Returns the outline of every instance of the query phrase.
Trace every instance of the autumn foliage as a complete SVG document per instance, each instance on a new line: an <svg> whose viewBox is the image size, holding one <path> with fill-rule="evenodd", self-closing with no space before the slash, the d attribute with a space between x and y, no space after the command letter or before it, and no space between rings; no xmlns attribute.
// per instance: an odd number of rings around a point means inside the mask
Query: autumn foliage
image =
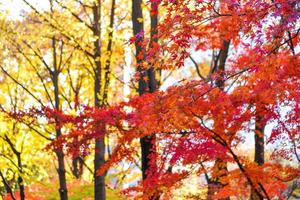
<svg viewBox="0 0 300 200"><path fill-rule="evenodd" d="M82 105L76 114L70 114L47 108L29 110L29 117L47 117L47 121L69 131L50 144L49 148L62 149L74 156L91 154L91 145L95 138L116 137L117 143L112 146L112 153L106 163L97 171L100 175L121 162L135 162L139 150L136 144L137 139L147 136L156 135L156 154L150 155L154 165L148 172L148 178L137 185L124 191L127 195L147 199L157 193L161 193L161 198L172 198L172 190L182 187L183 180L194 174L200 175L209 174L212 179L222 173L211 164L218 160L222 160L229 166L225 176L221 177L220 181L224 186L214 195L214 199L230 197L248 198L252 189L265 199L284 198L284 193L290 182L300 176L298 152L299 148L300 100L300 59L299 55L300 39L300 5L298 0L241 0L208 1L198 0L193 1L185 0L150 0L159 4L160 8L165 11L158 29L159 42L149 47L150 39L144 38L139 44L145 47L143 53L148 58L142 67L167 70L174 69L181 69L189 56L197 52L207 52L224 49L224 41L230 42L230 51L224 71L210 71L209 75L201 79L181 82L167 89L144 95L131 97L128 101L109 106L98 108ZM240 147L250 148L249 139L255 134L259 135L263 134L255 131L255 123L257 116L261 117L259 123L271 126L269 134L262 136L266 138L266 144L273 147L268 153L269 157L264 165L259 165L250 157L239 152ZM24 120L25 113L13 113L15 119ZM139 39L140 35L131 38L132 43ZM217 82L222 82L223 88L218 86ZM278 162L280 158L283 162Z"/></svg>

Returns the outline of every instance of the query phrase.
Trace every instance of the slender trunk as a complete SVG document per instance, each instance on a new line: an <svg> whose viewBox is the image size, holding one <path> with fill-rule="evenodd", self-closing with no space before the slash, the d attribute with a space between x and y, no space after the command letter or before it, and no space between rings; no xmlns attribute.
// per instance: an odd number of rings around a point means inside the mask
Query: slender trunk
<svg viewBox="0 0 300 200"><path fill-rule="evenodd" d="M83 173L83 162L82 158L80 158L79 156L72 159L72 173L76 179L80 179Z"/></svg>
<svg viewBox="0 0 300 200"><path fill-rule="evenodd" d="M58 164L58 168L57 170L59 177L59 185L60 185L59 189L60 199L63 200L68 200L68 193L65 173L66 173L65 167L64 156L62 149L56 149L55 153L57 157ZM57 61L56 42L56 38L54 37L52 38L53 60L53 71L50 72L51 75L54 88L54 94L55 108L56 110L60 110L59 88L59 79L60 69L58 68ZM61 130L58 126L56 129L56 138L58 138L62 135ZM59 119L56 119L56 125L59 124Z"/></svg>
<svg viewBox="0 0 300 200"><path fill-rule="evenodd" d="M93 7L93 18L94 22L93 27L93 33L97 38L94 44L94 61L95 65L94 72L94 103L95 107L101 107L102 105L100 97L101 93L101 79L102 75L101 56L101 0L98 0ZM100 137L95 139L95 145L94 168L94 200L106 200L105 179L105 174L97 175L97 170L104 164L105 160L105 146L104 137ZM99 126L95 129L104 128L101 126Z"/></svg>
<svg viewBox="0 0 300 200"><path fill-rule="evenodd" d="M209 179L208 183L207 198L208 200L212 200L214 199L213 196L225 186L220 180L222 177L226 176L228 172L227 167L227 163L221 160L222 159L217 159L215 162L214 166L214 170L216 171L218 175L214 177ZM220 200L228 200L231 198L223 198Z"/></svg>
<svg viewBox="0 0 300 200"><path fill-rule="evenodd" d="M106 200L105 181L105 174L101 175L97 175L97 170L104 164L105 160L105 148L104 137L100 137L95 139L95 147L94 168L94 190L95 200ZM98 70L101 70L101 66L100 62L96 62L97 66L97 71L95 79L94 91L95 97L95 104L96 108L101 106L100 101L100 96L99 98L101 86L100 80L101 82L101 72ZM99 127L94 127L97 129L102 129L106 127L97 126Z"/></svg>
<svg viewBox="0 0 300 200"><path fill-rule="evenodd" d="M79 155L73 158L72 159L72 165L71 169L72 173L76 179L80 179L81 178L83 173L84 159ZM70 84L72 91L73 89L75 102L74 108L76 113L77 112L79 108L78 106L79 100L79 94L81 87L81 83L82 79L81 78L83 77L78 77L76 85L73 85L73 83L69 69L66 70L68 70L68 74L70 79Z"/></svg>
<svg viewBox="0 0 300 200"><path fill-rule="evenodd" d="M23 167L21 157L21 152L17 150L13 143L7 135L5 135L4 138L5 140L9 145L14 154L16 155L17 159L17 163L19 174L17 181L19 186L20 199L23 200L25 200L25 192L24 181L22 177L23 171ZM14 123L14 127L15 129L15 125ZM5 179L2 180L5 181Z"/></svg>
<svg viewBox="0 0 300 200"><path fill-rule="evenodd" d="M216 86L220 88L222 90L224 90L224 78L225 66L228 55L230 43L230 41L223 40L223 46L221 50L220 49L219 54L216 60L216 62L217 66L214 66L215 70L213 71L216 72L218 75L218 77L216 81Z"/></svg>
<svg viewBox="0 0 300 200"><path fill-rule="evenodd" d="M254 161L260 166L264 164L264 130L265 124L263 124L262 119L262 118L259 113L259 107L260 106L256 105L255 125L255 137L254 135L255 142L255 146ZM255 191L254 191L252 187L251 192L250 199L253 200L263 200L263 197L260 195Z"/></svg>
<svg viewBox="0 0 300 200"><path fill-rule="evenodd" d="M142 63L146 61L146 51L142 44L144 40L144 27L143 20L143 16L141 4L142 4L142 0L132 0L132 16L133 30L134 36L139 35L139 36L135 41L136 54L135 54L137 65L138 66L137 70L140 76L139 79L139 84L138 89L139 95L143 95L145 93L149 92L151 93L156 91L157 87L157 82L155 76L155 71L152 67L146 70L141 67ZM150 168L156 168L151 163L149 156L154 153L156 153L155 142L155 136L148 137L144 137L140 139L141 150L142 174L143 181L147 178ZM151 4L152 12L155 7L155 13L151 13L151 34L150 49L153 42L157 42L157 4L153 3ZM149 198L152 200L159 199L160 194L155 194ZM151 162L155 164L155 160ZM138 55L143 55L142 57Z"/></svg>
<svg viewBox="0 0 300 200"><path fill-rule="evenodd" d="M12 199L12 200L16 200L16 199L10 186L10 185L5 178L1 171L0 172L0 176L4 185L6 192L9 193Z"/></svg>
<svg viewBox="0 0 300 200"><path fill-rule="evenodd" d="M57 170L59 177L59 185L60 185L59 189L60 199L63 200L68 200L68 195L66 179L66 174L65 176L66 171L65 168L64 155L63 151L61 149L57 149L55 152L57 157L58 164L58 168ZM55 101L55 106L57 110L59 110L60 104L59 98L58 79L58 74L60 73L54 72L53 81L54 85ZM62 135L61 130L60 128L56 128L56 136L57 138L61 136ZM57 119L56 124L58 124L59 123Z"/></svg>
<svg viewBox="0 0 300 200"><path fill-rule="evenodd" d="M25 200L25 190L23 178L20 176L18 178L19 191L20 189L19 194L20 192L20 198L21 200Z"/></svg>
<svg viewBox="0 0 300 200"><path fill-rule="evenodd" d="M213 195L222 189L225 185L220 182L221 178L227 175L227 163L220 159L215 160L214 169L216 171L218 175L217 176L212 178L208 183L207 199L213 199ZM221 89L219 90L224 90L225 85L224 82L224 78L225 66L228 55L230 43L230 41L223 40L223 46L218 55L215 61L215 64L213 72L217 73L218 75L218 79L217 77L215 85ZM231 198L223 198L223 200L228 200Z"/></svg>
<svg viewBox="0 0 300 200"><path fill-rule="evenodd" d="M263 165L264 163L264 126L266 125L262 124L262 118L261 118L258 113L256 116L255 131L255 162L259 165Z"/></svg>
<svg viewBox="0 0 300 200"><path fill-rule="evenodd" d="M94 165L95 169L94 174L94 178L95 196L95 200L104 200L106 199L105 182L105 174L101 175L100 176L96 174L98 168L99 169L104 163L104 154L105 146L104 139L96 139L95 148L95 156Z"/></svg>
<svg viewBox="0 0 300 200"><path fill-rule="evenodd" d="M111 66L112 53L113 33L114 18L115 12L115 8L116 0L112 0L112 2L110 14L110 19L108 39L108 43L107 48L108 58L106 59L105 68L105 77L104 79L105 81L103 93L103 100L102 104L105 105L107 104L108 98L108 90L110 82Z"/></svg>
<svg viewBox="0 0 300 200"><path fill-rule="evenodd" d="M25 200L25 192L24 181L22 177L23 169L21 158L21 153L17 154L17 156L18 166L20 174L18 177L18 183L20 191L20 196L21 200Z"/></svg>
<svg viewBox="0 0 300 200"><path fill-rule="evenodd" d="M148 169L150 169L152 167L150 161L149 156L152 152L153 154L153 147L156 145L151 143L155 141L154 139L156 138L152 137L144 137L140 139L141 149L142 158L141 163L142 161L142 176L144 181L146 179L148 174L147 175Z"/></svg>
<svg viewBox="0 0 300 200"><path fill-rule="evenodd" d="M57 171L59 176L59 186L60 184L59 191L60 199L63 200L68 200L68 194L66 180L65 172L66 174L64 159L64 155L63 151L59 150L58 150L56 151L55 151L58 161L58 167Z"/></svg>

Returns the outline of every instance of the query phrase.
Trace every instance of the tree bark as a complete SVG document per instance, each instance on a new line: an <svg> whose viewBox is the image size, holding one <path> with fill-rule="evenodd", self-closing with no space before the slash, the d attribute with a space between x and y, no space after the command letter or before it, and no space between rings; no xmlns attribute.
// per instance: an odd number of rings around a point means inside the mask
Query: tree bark
<svg viewBox="0 0 300 200"><path fill-rule="evenodd" d="M10 194L10 195L13 200L17 200L16 199L11 188L9 184L5 178L1 171L0 172L0 176L4 185L6 192Z"/></svg>
<svg viewBox="0 0 300 200"><path fill-rule="evenodd" d="M265 125L263 124L262 123L262 117L258 114L256 115L255 132L255 162L259 165L263 165L265 161L264 160L264 129Z"/></svg>
<svg viewBox="0 0 300 200"><path fill-rule="evenodd" d="M142 63L146 61L146 50L143 43L144 39L144 27L143 20L143 16L141 4L142 4L142 0L132 0L132 16L133 30L134 36L138 36L135 41L136 54L135 54L137 66L138 66L137 70L140 76L139 78L138 91L140 96L148 92L152 93L156 91L157 87L157 82L155 76L155 71L153 66L146 70L142 68ZM151 164L149 156L154 153L156 153L155 142L155 135L149 137L147 136L140 139L141 151L142 173L142 177L144 181L147 177L150 168L156 167ZM151 10L155 9L155 13L151 13L151 32L150 49L153 42L157 42L157 24L158 20L157 15L157 4L152 2L151 5ZM160 194L156 194L148 198L152 200L159 199ZM151 162L155 165L155 160ZM143 54L143 57L138 56Z"/></svg>
<svg viewBox="0 0 300 200"><path fill-rule="evenodd" d="M19 186L20 199L23 200L25 200L25 192L24 181L22 177L23 169L23 167L21 157L21 152L17 150L10 138L6 135L5 134L4 139L9 145L14 154L16 155L17 159L17 164L19 173L17 181ZM5 181L5 179L2 180Z"/></svg>
<svg viewBox="0 0 300 200"><path fill-rule="evenodd" d="M83 173L83 162L82 158L78 156L78 157L73 158L72 161L72 173L76 179L80 179Z"/></svg>
<svg viewBox="0 0 300 200"><path fill-rule="evenodd" d="M224 90L225 85L224 82L224 78L225 66L229 51L230 41L224 40L223 42L223 46L215 60L215 64L214 64L212 72L219 74L215 82L216 86L222 90ZM227 163L221 160L222 159L217 159L215 162L214 167L218 174L216 177L212 177L208 184L207 199L213 199L213 195L222 189L225 185L220 182L220 180L222 177L227 175ZM223 198L223 200L228 200L231 198Z"/></svg>
<svg viewBox="0 0 300 200"><path fill-rule="evenodd" d="M105 83L104 84L102 105L107 105L108 97L108 91L110 82L111 68L112 51L113 43L113 29L115 12L115 8L116 0L112 0L112 2L110 14L110 22L109 26L108 43L107 48L108 58L106 59L105 66L105 75L104 79Z"/></svg>
<svg viewBox="0 0 300 200"><path fill-rule="evenodd" d="M97 169L98 169L104 164L104 160L105 146L104 139L96 139L95 144L95 155L94 164L95 168L94 173L94 184L95 190L94 194L95 196L95 200L104 200L106 199L105 180L105 174L101 175L97 175Z"/></svg>
<svg viewBox="0 0 300 200"><path fill-rule="evenodd" d="M256 104L255 124L255 134L254 138L255 140L255 144L254 161L260 166L262 166L264 163L265 162L264 157L264 130L265 124L263 124L262 119L262 118L259 112L260 110L259 105ZM253 200L263 200L263 197L255 191L254 191L252 187L251 192L250 199Z"/></svg>
<svg viewBox="0 0 300 200"><path fill-rule="evenodd" d="M55 152L58 160L58 167L57 171L59 176L59 186L60 184L59 191L60 199L63 200L68 200L68 195L66 179L65 172L66 174L64 159L64 152L63 154L62 150L58 150Z"/></svg>
<svg viewBox="0 0 300 200"><path fill-rule="evenodd" d="M53 61L53 71L50 71L51 77L53 83L54 91L55 110L60 110L59 87L59 78L60 70L57 61L56 43L56 39L54 35L52 38L52 47L53 53L52 51ZM59 185L60 185L59 189L60 199L63 200L68 200L68 193L65 172L66 174L64 158L64 154L62 149L57 149L55 152L57 159L58 163L58 167L57 171L59 176ZM56 127L56 138L58 138L62 135L60 127ZM59 123L59 119L56 119L56 125L60 124ZM51 8L52 13L52 9L52 5Z"/></svg>
<svg viewBox="0 0 300 200"><path fill-rule="evenodd" d="M102 75L101 56L101 0L98 0L93 7L93 33L97 38L94 43L94 55L93 57L95 65L94 72L94 103L95 107L101 107L101 101L100 97L101 93L101 79ZM97 175L97 170L104 164L105 160L105 146L104 137L100 137L95 139L95 145L94 168L94 200L106 200L105 179L105 174ZM104 128L99 126L95 129Z"/></svg>
<svg viewBox="0 0 300 200"><path fill-rule="evenodd" d="M25 200L25 192L24 181L22 177L23 169L23 167L21 157L21 153L17 154L17 156L18 166L20 174L18 177L18 183L20 191L20 198L21 200Z"/></svg>
<svg viewBox="0 0 300 200"><path fill-rule="evenodd" d="M68 200L68 193L66 179L66 174L65 176L66 171L65 168L64 155L63 151L61 149L57 149L55 152L57 157L58 163L58 167L57 171L59 176L59 186L60 184L59 192L61 200ZM58 77L59 73L56 71L54 71L53 76L54 89L55 99L55 106L58 111L60 107L59 94L58 81ZM58 138L62 135L61 130L60 128L56 128L56 138ZM58 118L56 121L56 124L59 124Z"/></svg>

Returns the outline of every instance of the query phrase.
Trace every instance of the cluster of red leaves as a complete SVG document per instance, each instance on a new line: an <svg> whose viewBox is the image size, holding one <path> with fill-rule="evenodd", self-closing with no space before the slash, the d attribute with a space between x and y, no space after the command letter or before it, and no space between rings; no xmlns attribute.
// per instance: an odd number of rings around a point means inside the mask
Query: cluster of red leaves
<svg viewBox="0 0 300 200"><path fill-rule="evenodd" d="M268 163L261 169L243 156L235 153L236 146L245 142L239 133L253 131L250 124L259 110L264 122L279 120L281 106L287 102L294 102L293 111L287 115L285 121L277 124L273 131L269 141L275 142L288 131L290 136L292 131L294 138L299 132L299 126L289 126L287 121L295 124L299 119L299 115L294 109L298 108L295 103L300 101L299 88L295 87L299 81L299 70L290 66L299 66L299 57L285 54L285 60L281 59L280 55L268 57L260 61L247 70L239 71L234 74L227 74L225 80L229 81L239 76L246 82L235 87L231 93L220 90L218 87L212 87L210 83L202 81L193 81L184 85L170 87L166 92L158 92L133 98L128 102L107 108L98 109L86 107L81 115L71 118L55 112L48 116L59 117L62 122L72 122L74 125L68 134L63 135L54 144L63 146L72 153L78 154L89 148L89 144L95 138L113 134L117 136L118 140L110 160L98 172L104 173L109 167L120 162L125 159L133 161L137 151L136 146L132 144L136 139L157 134L158 154L155 158L157 166L154 171L149 172L152 178L144 181L139 187L134 187L140 191L148 190L146 194L152 194L166 187L170 188L178 183L189 174L195 172L201 172L202 168L198 164L204 162L212 162L217 159L225 160L242 166L243 174L240 168L230 171L225 181L230 184L221 191L219 195L239 195L236 193L249 189L246 178L250 178L254 185L262 184L270 197L277 196L286 186L286 182L299 175L299 170L280 166L276 164ZM171 166L193 167L189 172L182 170L171 173L167 170ZM283 176L289 175L289 179L277 178L278 172L285 172ZM238 192L234 187L241 182L245 182ZM288 130L284 132L275 131L283 128ZM261 179L262 173L267 179ZM256 109L254 109L254 102L256 102ZM286 153L293 155L292 151ZM290 64L286 63L290 58ZM281 149L281 145L276 148ZM168 175L168 179L163 178ZM235 177L231 181L230 177ZM163 181L167 180L168 184Z"/></svg>

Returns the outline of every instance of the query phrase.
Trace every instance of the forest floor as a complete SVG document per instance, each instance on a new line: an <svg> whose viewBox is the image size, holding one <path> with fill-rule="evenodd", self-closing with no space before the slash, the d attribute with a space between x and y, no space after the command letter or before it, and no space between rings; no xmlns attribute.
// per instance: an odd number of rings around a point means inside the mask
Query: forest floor
<svg viewBox="0 0 300 200"><path fill-rule="evenodd" d="M30 186L26 188L26 199L29 200L59 200L59 195L57 189L58 187L56 183L52 184L37 183L35 184ZM93 188L93 184L89 184L81 182L75 181L77 182L73 182L68 185L68 190L69 200L93 200L93 195L94 191ZM107 200L125 200L117 192L110 189L107 189ZM9 194L3 199L6 200L10 200L12 199ZM19 199L19 194L17 191L14 195L16 199Z"/></svg>

